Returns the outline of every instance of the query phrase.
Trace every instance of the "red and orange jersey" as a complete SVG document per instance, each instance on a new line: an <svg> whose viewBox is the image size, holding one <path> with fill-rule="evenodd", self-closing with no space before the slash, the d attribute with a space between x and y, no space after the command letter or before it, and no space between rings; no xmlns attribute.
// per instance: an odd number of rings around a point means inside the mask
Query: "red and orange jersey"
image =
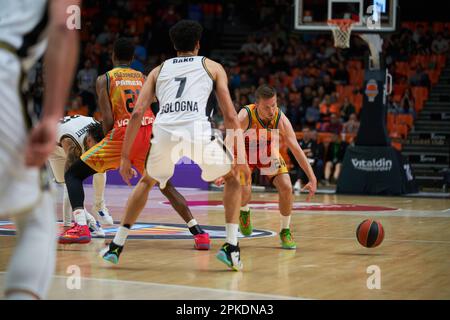
<svg viewBox="0 0 450 320"><path fill-rule="evenodd" d="M111 70L106 73L107 85L114 121L114 127L117 128L127 126L139 94L145 81L144 75L140 72L125 66L120 66ZM149 107L143 117L142 125L149 125L153 123L154 119L154 114Z"/></svg>

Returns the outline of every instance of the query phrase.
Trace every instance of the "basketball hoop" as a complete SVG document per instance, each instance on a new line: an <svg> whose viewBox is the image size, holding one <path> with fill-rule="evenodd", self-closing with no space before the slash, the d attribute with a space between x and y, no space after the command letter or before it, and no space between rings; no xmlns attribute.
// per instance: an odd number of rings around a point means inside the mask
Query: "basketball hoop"
<svg viewBox="0 0 450 320"><path fill-rule="evenodd" d="M342 48L350 48L350 37L352 28L356 21L349 19L328 19L327 22L333 33L334 39L334 43L335 47Z"/></svg>

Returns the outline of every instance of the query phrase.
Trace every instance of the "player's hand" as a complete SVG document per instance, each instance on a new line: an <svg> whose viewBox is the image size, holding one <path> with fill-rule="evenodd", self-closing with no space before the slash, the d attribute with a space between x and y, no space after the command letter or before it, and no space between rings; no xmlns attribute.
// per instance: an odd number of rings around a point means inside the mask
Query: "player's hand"
<svg viewBox="0 0 450 320"><path fill-rule="evenodd" d="M57 129L58 119L47 117L49 118L44 118L33 128L29 134L25 149L25 164L29 167L42 167L46 162L48 157L54 149L56 145L56 133Z"/></svg>
<svg viewBox="0 0 450 320"><path fill-rule="evenodd" d="M309 193L306 199L307 203L308 202L312 199L316 192L317 188L317 181L315 178L314 180L310 180L301 190L302 191L308 191Z"/></svg>
<svg viewBox="0 0 450 320"><path fill-rule="evenodd" d="M219 187L224 184L225 181L223 177L221 177L219 178L214 181L215 185Z"/></svg>
<svg viewBox="0 0 450 320"><path fill-rule="evenodd" d="M251 171L247 163L243 164L235 164L235 170L240 173L241 178L245 179L244 180L244 185L248 186L249 185L251 184Z"/></svg>
<svg viewBox="0 0 450 320"><path fill-rule="evenodd" d="M130 179L137 176L137 172L133 169L131 165L131 161L127 158L122 157L121 160L121 162L119 172L122 177L122 178L127 184L127 185L131 186Z"/></svg>

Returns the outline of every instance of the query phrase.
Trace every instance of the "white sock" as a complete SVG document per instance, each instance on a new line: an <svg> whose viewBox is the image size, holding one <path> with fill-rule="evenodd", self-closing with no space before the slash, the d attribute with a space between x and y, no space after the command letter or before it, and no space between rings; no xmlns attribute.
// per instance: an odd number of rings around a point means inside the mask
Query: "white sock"
<svg viewBox="0 0 450 320"><path fill-rule="evenodd" d="M281 217L281 230L285 229L289 229L291 217L291 215L288 216L280 215Z"/></svg>
<svg viewBox="0 0 450 320"><path fill-rule="evenodd" d="M93 176L93 186L95 194L95 204L103 205L104 203L104 193L106 181L106 174L104 173L98 173Z"/></svg>
<svg viewBox="0 0 450 320"><path fill-rule="evenodd" d="M87 221L85 211L84 209L77 209L79 210L75 210L73 213L75 223L76 223L81 226L87 225Z"/></svg>
<svg viewBox="0 0 450 320"><path fill-rule="evenodd" d="M250 209L248 205L248 204L244 206L242 206L240 210L243 211L247 212L251 210Z"/></svg>
<svg viewBox="0 0 450 320"><path fill-rule="evenodd" d="M127 228L123 226L120 226L113 240L114 243L120 246L124 246L125 243L130 229Z"/></svg>
<svg viewBox="0 0 450 320"><path fill-rule="evenodd" d="M237 238L238 233L238 229L239 225L237 224L227 223L225 229L226 227L226 235L227 233L226 242L228 243L235 246L238 244L238 236Z"/></svg>
<svg viewBox="0 0 450 320"><path fill-rule="evenodd" d="M71 226L72 222L72 210L70 202L68 195L68 192L66 186L64 186L63 201L63 224L65 227L70 226Z"/></svg>
<svg viewBox="0 0 450 320"><path fill-rule="evenodd" d="M194 219L190 220L187 224L188 228L190 228L198 224L196 220Z"/></svg>

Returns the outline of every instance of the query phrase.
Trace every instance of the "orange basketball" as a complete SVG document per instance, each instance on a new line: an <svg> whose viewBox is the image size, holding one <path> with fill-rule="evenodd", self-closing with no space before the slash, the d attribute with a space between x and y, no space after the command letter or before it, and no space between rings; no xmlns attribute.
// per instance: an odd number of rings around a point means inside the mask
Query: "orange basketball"
<svg viewBox="0 0 450 320"><path fill-rule="evenodd" d="M376 247L381 244L384 238L384 230L382 225L380 222L369 219L367 219L360 223L356 231L356 236L359 243L363 246L368 248L372 248Z"/></svg>

